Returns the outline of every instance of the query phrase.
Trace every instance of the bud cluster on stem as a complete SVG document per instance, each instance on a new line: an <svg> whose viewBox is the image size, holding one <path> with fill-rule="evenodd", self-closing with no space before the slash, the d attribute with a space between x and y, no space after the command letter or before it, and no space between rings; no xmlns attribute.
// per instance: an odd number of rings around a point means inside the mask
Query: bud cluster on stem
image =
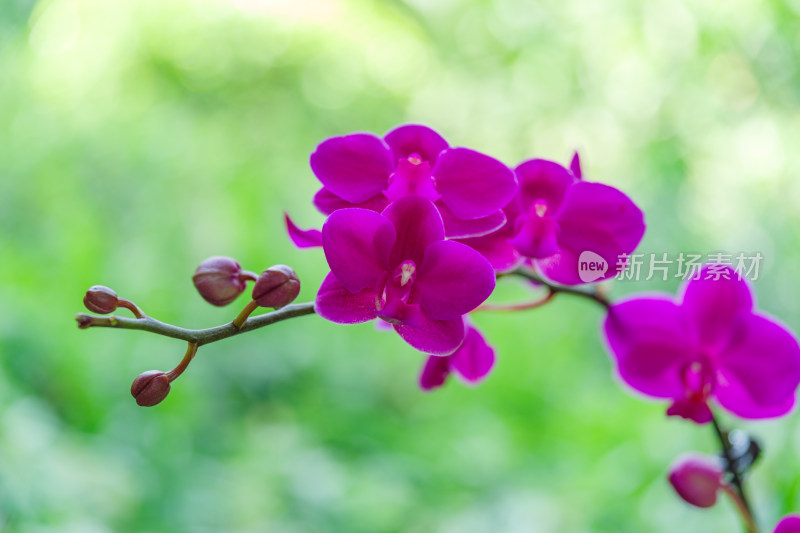
<svg viewBox="0 0 800 533"><path fill-rule="evenodd" d="M243 270L237 261L229 257L215 256L202 262L193 275L193 282L200 295L208 302L216 306L224 306L236 299L244 290L248 281L254 282L252 299L230 324L204 330L188 330L158 321L145 315L133 302L119 297L111 288L98 285L89 288L84 297L84 304L89 310L99 314L110 314L121 306L130 310L136 315L134 320L113 316L105 318L82 314L76 317L79 328L104 327L145 330L188 341L187 351L180 363L170 371L150 370L142 373L135 378L131 386L131 393L138 405L147 407L159 404L169 394L172 382L184 372L197 353L199 346L292 317L314 313L313 304L290 305L298 296L300 289L300 281L294 270L286 265L276 265L265 270L259 275ZM250 315L257 307L272 307L276 311L248 320Z"/></svg>

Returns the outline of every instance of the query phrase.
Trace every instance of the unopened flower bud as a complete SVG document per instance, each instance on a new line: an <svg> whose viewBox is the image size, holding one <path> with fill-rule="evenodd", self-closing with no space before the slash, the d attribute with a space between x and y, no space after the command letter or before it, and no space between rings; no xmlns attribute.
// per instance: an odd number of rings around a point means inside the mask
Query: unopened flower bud
<svg viewBox="0 0 800 533"><path fill-rule="evenodd" d="M84 297L83 301L86 308L93 312L100 314L108 314L113 312L118 306L118 297L114 290L108 287L100 285L95 285L88 289Z"/></svg>
<svg viewBox="0 0 800 533"><path fill-rule="evenodd" d="M156 405L162 401L168 394L170 390L170 380L166 373L159 370L151 370L142 373L136 377L131 386L131 393L138 405L147 407Z"/></svg>
<svg viewBox="0 0 800 533"><path fill-rule="evenodd" d="M246 286L246 281L242 276L243 272L238 262L231 258L219 256L215 256L207 259L199 265L193 277L194 285L202 297L208 302L216 306L223 306L228 304L238 297L244 290Z"/></svg>
<svg viewBox="0 0 800 533"><path fill-rule="evenodd" d="M671 466L669 474L669 481L681 498L691 505L703 508L711 507L716 503L718 491L724 486L723 476L724 470L717 459L699 454L690 453L680 456Z"/></svg>
<svg viewBox="0 0 800 533"><path fill-rule="evenodd" d="M252 297L257 304L262 307L280 308L290 303L296 299L300 290L300 282L298 276L292 268L286 265L275 265L262 272L258 278L253 288Z"/></svg>

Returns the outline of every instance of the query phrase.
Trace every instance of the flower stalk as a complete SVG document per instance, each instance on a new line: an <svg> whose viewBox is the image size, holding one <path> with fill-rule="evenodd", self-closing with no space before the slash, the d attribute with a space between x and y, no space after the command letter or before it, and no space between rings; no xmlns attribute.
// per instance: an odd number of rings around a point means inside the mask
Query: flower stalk
<svg viewBox="0 0 800 533"><path fill-rule="evenodd" d="M238 330L231 322L211 328L201 329L187 329L163 322L147 316L137 319L114 316L103 317L82 313L76 314L76 320L80 329L98 327L146 331L160 335L196 343L198 347L225 339L246 332L256 330L287 319L308 315L315 313L313 301L299 304L291 304L277 310L248 318Z"/></svg>
<svg viewBox="0 0 800 533"><path fill-rule="evenodd" d="M168 372L166 374L170 382L174 381L178 377L184 372L197 353L198 348L198 344L194 342L189 342L188 345L187 350L184 356L177 366Z"/></svg>
<svg viewBox="0 0 800 533"><path fill-rule="evenodd" d="M251 300L239 314L232 322L233 325L237 330L241 330L248 317L258 308L258 304L256 302Z"/></svg>
<svg viewBox="0 0 800 533"><path fill-rule="evenodd" d="M599 287L596 287L588 290L570 286L556 285L544 279L537 273L525 268L519 268L504 275L514 275L522 277L547 287L551 294L550 298L559 293L569 294L586 298L594 301L607 309L611 306L611 302L608 298L604 290Z"/></svg>
<svg viewBox="0 0 800 533"><path fill-rule="evenodd" d="M729 474L731 479L732 487L728 492L735 502L749 533L760 533L756 524L752 509L746 494L742 477L736 466L736 461L733 455L733 448L729 438L729 433L723 430L720 425L715 416L712 415L711 421L715 434L720 442L721 452L725 460L726 466L726 470Z"/></svg>

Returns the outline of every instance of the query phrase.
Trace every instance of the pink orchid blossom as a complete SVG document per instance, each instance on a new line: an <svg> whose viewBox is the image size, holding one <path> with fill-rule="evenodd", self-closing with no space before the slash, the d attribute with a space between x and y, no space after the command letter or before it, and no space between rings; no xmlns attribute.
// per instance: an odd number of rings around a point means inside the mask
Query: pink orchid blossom
<svg viewBox="0 0 800 533"><path fill-rule="evenodd" d="M498 230L488 235L460 240L484 254L497 271L507 271L517 267L527 258L544 276L558 283L572 285L588 282L579 273L583 253L587 253L591 261L603 261L607 270L592 277L590 281L601 281L617 274L620 269L618 259L621 254L630 254L642 239L645 229L643 213L626 195L614 188L603 184L581 181L580 159L576 154L571 163L571 170L551 161L535 159L524 162L515 169L520 185L519 192L503 210L509 222Z"/></svg>
<svg viewBox="0 0 800 533"><path fill-rule="evenodd" d="M488 376L495 363L495 353L493 348L489 345L481 334L474 326L468 325L466 335L463 343L455 352L448 356L430 355L426 360L419 378L419 384L422 389L428 391L440 387L444 384L451 373L455 374L471 385L476 385Z"/></svg>
<svg viewBox="0 0 800 533"><path fill-rule="evenodd" d="M667 414L684 417L700 424L709 422L713 417L707 402L713 399L724 408L742 418L757 419L781 416L789 412L795 404L795 392L800 382L800 348L792 333L772 319L754 311L754 300L747 282L729 267L704 267L695 278L685 284L681 298L676 302L666 296L637 297L612 305L604 324L605 335L621 379L633 389L651 397L672 400Z"/></svg>
<svg viewBox="0 0 800 533"><path fill-rule="evenodd" d="M339 209L329 216L322 229L323 248L331 271L325 279L316 297L315 308L320 316L336 323L349 324L365 322L377 317L389 322L404 340L418 350L437 355L450 355L461 345L465 336L464 315L477 307L491 294L495 285L495 276L490 264L478 252L460 243L444 240L444 228L440 214L430 201L419 196L407 196L394 201L381 213L361 208Z"/></svg>
<svg viewBox="0 0 800 533"><path fill-rule="evenodd" d="M435 203L442 217L447 237L466 237L486 234L502 226L506 222L502 209L517 192L517 184L513 172L501 162L484 154L465 148L451 148L439 134L424 125L403 125L387 133L382 139L372 134L359 133L326 139L320 144L310 158L311 169L324 186L314 197L314 205L325 215L343 208L358 207L380 212L393 201L409 195L420 196Z"/></svg>

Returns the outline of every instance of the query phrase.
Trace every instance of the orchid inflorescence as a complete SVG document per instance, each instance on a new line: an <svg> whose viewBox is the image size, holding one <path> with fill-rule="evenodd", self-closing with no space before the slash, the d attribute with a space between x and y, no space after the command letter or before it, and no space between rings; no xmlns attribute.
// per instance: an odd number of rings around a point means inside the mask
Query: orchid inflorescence
<svg viewBox="0 0 800 533"><path fill-rule="evenodd" d="M746 420L784 416L793 409L800 378L800 348L794 335L776 320L756 311L751 289L740 273L725 265L704 265L684 286L678 300L665 295L649 295L611 302L602 286L590 285L616 276L626 267L619 259L634 252L645 232L644 214L626 194L610 186L584 180L577 153L568 166L541 159L530 159L511 169L497 159L470 149L450 146L436 131L421 125L403 125L381 137L363 132L327 139L311 154L309 166L322 185L312 202L326 217L321 229L301 229L285 214L288 236L299 249L321 247L330 270L321 283L314 302L294 304L301 284L292 267L278 264L257 274L242 269L237 260L213 256L199 265L192 279L200 295L214 306L230 305L253 282L251 300L230 323L202 330L185 329L153 319L107 286L89 288L83 302L94 313L109 314L120 306L132 310L135 318L78 314L79 328L106 327L143 330L187 341L189 347L179 365L167 372L151 370L137 376L130 391L140 406L155 406L168 395L171 383L186 370L200 346L291 318L313 314L342 325L376 321L381 329L394 330L404 342L426 355L419 377L419 386L426 391L443 386L451 373L473 386L486 378L495 364L495 351L468 317L475 311L513 311L542 307L560 293L580 296L600 304L606 312L603 332L619 378L634 391L669 403L665 412L701 425L711 423L722 450L717 458L693 454L680 457L670 470L669 481L684 501L699 507L713 506L720 490L732 498L748 532L759 530L743 486L746 474L761 452L757 441L740 430L724 431L712 411L712 405ZM516 304L486 304L498 281L509 276L522 277L545 296ZM800 516L785 516L774 533L800 533ZM583 275L587 261L598 266L588 278ZM271 312L251 317L258 307L274 308Z"/></svg>

